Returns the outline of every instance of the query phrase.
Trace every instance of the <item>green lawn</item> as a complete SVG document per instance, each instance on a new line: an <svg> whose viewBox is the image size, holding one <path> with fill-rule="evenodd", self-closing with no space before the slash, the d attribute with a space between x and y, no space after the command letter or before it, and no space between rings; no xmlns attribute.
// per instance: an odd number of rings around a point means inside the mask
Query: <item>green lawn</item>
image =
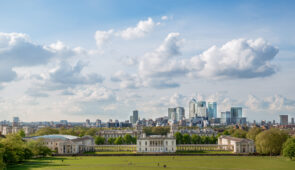
<svg viewBox="0 0 295 170"><path fill-rule="evenodd" d="M11 166L7 168L10 170L35 170L39 169L46 170L53 170L57 169L62 170L110 170L114 169L119 170L125 169L126 170L134 170L143 169L148 170L153 168L158 169L164 169L163 166L166 165L168 169L179 169L222 170L291 170L295 169L295 161L291 161L285 158L281 157L268 157L240 156L128 156L118 157L120 156L104 157L85 156L83 157L56 157L40 159L31 160L19 165Z"/></svg>

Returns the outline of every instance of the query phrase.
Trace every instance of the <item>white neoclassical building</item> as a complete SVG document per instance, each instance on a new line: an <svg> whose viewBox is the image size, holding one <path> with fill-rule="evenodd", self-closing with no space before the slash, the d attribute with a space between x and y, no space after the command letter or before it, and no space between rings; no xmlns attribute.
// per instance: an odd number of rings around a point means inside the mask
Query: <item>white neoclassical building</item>
<svg viewBox="0 0 295 170"><path fill-rule="evenodd" d="M78 137L69 135L61 135L57 134L55 135L45 135L43 136L27 137L23 139L28 140L36 140L41 139L43 144L49 148L57 154L75 154L94 151L94 141L93 137L89 136Z"/></svg>
<svg viewBox="0 0 295 170"><path fill-rule="evenodd" d="M147 135L143 133L137 140L137 146L136 148L138 153L159 153L176 152L176 141L175 137L171 134L169 134L166 136L159 135L155 135L145 136Z"/></svg>
<svg viewBox="0 0 295 170"><path fill-rule="evenodd" d="M255 152L255 148L254 141L249 139L239 138L228 136L220 136L218 139L218 145L220 145L222 147L232 148L234 153L253 153Z"/></svg>

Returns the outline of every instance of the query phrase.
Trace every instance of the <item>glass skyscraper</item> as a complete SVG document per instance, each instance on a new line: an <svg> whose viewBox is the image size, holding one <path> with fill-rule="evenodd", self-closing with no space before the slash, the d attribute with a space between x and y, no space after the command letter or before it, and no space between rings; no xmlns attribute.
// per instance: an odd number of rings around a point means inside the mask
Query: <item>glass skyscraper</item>
<svg viewBox="0 0 295 170"><path fill-rule="evenodd" d="M209 120L213 118L217 118L217 103L215 102L208 102L208 118Z"/></svg>

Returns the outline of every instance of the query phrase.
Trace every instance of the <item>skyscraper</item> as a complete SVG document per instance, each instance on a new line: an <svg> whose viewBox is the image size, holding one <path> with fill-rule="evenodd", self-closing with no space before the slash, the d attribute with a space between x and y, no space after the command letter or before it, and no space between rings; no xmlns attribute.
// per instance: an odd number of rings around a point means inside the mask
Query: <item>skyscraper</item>
<svg viewBox="0 0 295 170"><path fill-rule="evenodd" d="M225 111L227 112L221 112L221 120L220 118L221 123L227 125L231 123L231 112L229 111Z"/></svg>
<svg viewBox="0 0 295 170"><path fill-rule="evenodd" d="M294 125L294 118L292 116L291 120L291 124Z"/></svg>
<svg viewBox="0 0 295 170"><path fill-rule="evenodd" d="M189 103L189 118L192 118L196 116L196 105L197 103L195 99L192 99Z"/></svg>
<svg viewBox="0 0 295 170"><path fill-rule="evenodd" d="M207 112L206 101L199 101L197 102L196 113L198 117L206 117L207 119L208 115Z"/></svg>
<svg viewBox="0 0 295 170"><path fill-rule="evenodd" d="M231 123L236 124L241 123L242 115L242 107L231 107L231 112L230 110L231 116Z"/></svg>
<svg viewBox="0 0 295 170"><path fill-rule="evenodd" d="M280 115L280 125L288 125L288 115Z"/></svg>
<svg viewBox="0 0 295 170"><path fill-rule="evenodd" d="M138 120L138 112L139 111L135 110L133 112L133 119L132 123L135 124Z"/></svg>
<svg viewBox="0 0 295 170"><path fill-rule="evenodd" d="M172 114L175 113L176 113L176 108L168 108L168 119L172 119Z"/></svg>
<svg viewBox="0 0 295 170"><path fill-rule="evenodd" d="M182 107L177 107L176 110L176 120L179 121L184 119L185 117L185 109Z"/></svg>
<svg viewBox="0 0 295 170"><path fill-rule="evenodd" d="M91 120L87 119L86 120L85 126L88 127L92 126L91 125L90 121Z"/></svg>
<svg viewBox="0 0 295 170"><path fill-rule="evenodd" d="M13 126L19 126L19 117L13 117L12 127Z"/></svg>
<svg viewBox="0 0 295 170"><path fill-rule="evenodd" d="M96 127L101 127L101 120L100 119L96 119Z"/></svg>
<svg viewBox="0 0 295 170"><path fill-rule="evenodd" d="M209 120L213 118L217 118L217 103L215 102L208 102L208 118Z"/></svg>

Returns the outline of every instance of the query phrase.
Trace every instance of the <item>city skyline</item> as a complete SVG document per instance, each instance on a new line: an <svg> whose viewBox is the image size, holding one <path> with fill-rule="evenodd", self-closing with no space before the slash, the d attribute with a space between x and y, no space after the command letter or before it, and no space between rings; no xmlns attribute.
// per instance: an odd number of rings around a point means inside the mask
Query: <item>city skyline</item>
<svg viewBox="0 0 295 170"><path fill-rule="evenodd" d="M0 88L0 115L2 119L10 120L16 116L25 121L58 121L62 120L79 121L87 119L94 120L98 119L105 120L109 119L128 120L133 110L138 109L138 117L155 118L167 115L167 108L185 107L185 117L189 117L189 102L194 97L196 101L217 102L217 116L221 117L220 112L230 111L230 107L239 106L243 108L243 112L249 121L258 120L279 120L279 115L288 115L295 118L295 76L295 40L294 5L292 1L266 3L265 1L231 1L225 2L213 1L209 2L199 1L150 1L139 4L134 1L115 2L89 1L82 2L74 1L69 4L65 1L25 1L16 1L1 1L0 12Z"/></svg>

